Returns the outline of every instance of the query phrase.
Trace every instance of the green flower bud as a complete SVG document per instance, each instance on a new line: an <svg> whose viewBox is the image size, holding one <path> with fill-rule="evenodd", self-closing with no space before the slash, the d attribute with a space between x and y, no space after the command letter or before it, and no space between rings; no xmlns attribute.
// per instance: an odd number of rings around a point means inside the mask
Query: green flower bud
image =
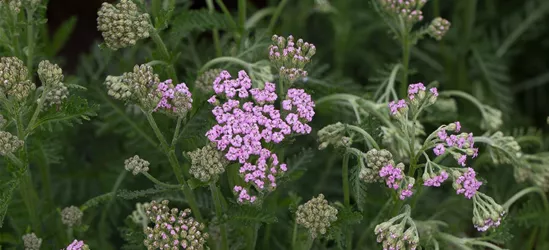
<svg viewBox="0 0 549 250"><path fill-rule="evenodd" d="M112 76L108 75L104 83L107 87L108 91L108 94L116 99L124 101L128 101L132 96L132 93L130 87L122 81L122 77L118 76Z"/></svg>
<svg viewBox="0 0 549 250"><path fill-rule="evenodd" d="M30 93L36 89L36 87L28 78L28 71L23 62L19 59L15 57L2 57L0 60L0 94L5 94L8 98L12 98L18 101L22 101L28 97Z"/></svg>
<svg viewBox="0 0 549 250"><path fill-rule="evenodd" d="M150 169L148 168L150 164L148 161L142 159L137 155L134 156L129 158L125 160L124 164L126 170L132 172L133 175L138 175L138 174L147 172Z"/></svg>
<svg viewBox="0 0 549 250"><path fill-rule="evenodd" d="M21 4L22 6L21 0L0 0L0 7L3 7L3 5L7 6L9 11L16 13L18 13L20 12Z"/></svg>
<svg viewBox="0 0 549 250"><path fill-rule="evenodd" d="M449 29L451 25L449 21L440 17L436 17L431 23L428 28L428 33L429 35L437 40L441 40L444 35L446 34Z"/></svg>
<svg viewBox="0 0 549 250"><path fill-rule="evenodd" d="M122 75L122 84L128 86L132 95L132 100L135 100L141 107L147 111L154 109L158 103L160 101L161 97L157 91L157 87L160 82L158 75L153 73L153 68L150 66L145 64L143 65L135 65L132 72L127 72Z"/></svg>
<svg viewBox="0 0 549 250"><path fill-rule="evenodd" d="M21 140L17 138L17 136L11 134L11 133L4 131L0 131L0 155L5 155L9 153L13 153L15 152L24 145L24 141Z"/></svg>
<svg viewBox="0 0 549 250"><path fill-rule="evenodd" d="M46 86L50 86L63 81L64 77L62 70L57 64L53 64L47 60L44 60L39 63L38 69L37 71L39 76L41 80L44 84Z"/></svg>
<svg viewBox="0 0 549 250"><path fill-rule="evenodd" d="M323 194L319 194L319 197L314 197L310 200L304 204L299 206L296 213L296 223L306 228L307 228L312 238L316 238L319 234L322 235L326 233L327 228L329 228L331 223L337 220L337 216L338 210L334 207L328 204L328 201L325 200Z"/></svg>
<svg viewBox="0 0 549 250"><path fill-rule="evenodd" d="M218 151L214 146L210 145L205 146L192 152L187 153L190 158L192 163L189 172L193 176L203 182L207 182L214 179L225 171L225 167L228 165L228 161L225 158L222 152Z"/></svg>
<svg viewBox="0 0 549 250"><path fill-rule="evenodd" d="M74 206L64 208L61 212L61 215L62 223L67 226L72 227L77 226L81 224L81 220L83 216L83 213L78 207Z"/></svg>
<svg viewBox="0 0 549 250"><path fill-rule="evenodd" d="M29 234L26 234L22 236L23 243L25 250L39 250L42 242L42 239L37 237L34 232Z"/></svg>
<svg viewBox="0 0 549 250"><path fill-rule="evenodd" d="M214 80L218 77L223 70L219 69L215 68L217 69L210 69L199 76L195 82L194 87L194 88L199 90L203 93L208 94L213 93L213 84Z"/></svg>
<svg viewBox="0 0 549 250"><path fill-rule="evenodd" d="M0 113L0 129L1 129L6 125L7 121Z"/></svg>
<svg viewBox="0 0 549 250"><path fill-rule="evenodd" d="M97 24L98 22L98 30L101 31L103 36L108 47L114 50L135 45L138 40L149 37L149 31L152 27L149 22L149 15L145 13L141 13L138 9L135 3L130 0L120 0L120 2L114 6L108 3L104 3L98 13Z"/></svg>

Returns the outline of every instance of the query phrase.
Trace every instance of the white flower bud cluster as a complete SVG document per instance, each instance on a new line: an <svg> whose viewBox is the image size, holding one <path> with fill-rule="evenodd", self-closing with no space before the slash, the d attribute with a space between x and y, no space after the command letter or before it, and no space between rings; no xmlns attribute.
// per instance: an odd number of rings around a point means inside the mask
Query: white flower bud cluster
<svg viewBox="0 0 549 250"><path fill-rule="evenodd" d="M61 215L62 223L67 226L72 227L80 225L83 215L83 213L78 207L74 206L64 208L61 212Z"/></svg>
<svg viewBox="0 0 549 250"><path fill-rule="evenodd" d="M350 138L345 136L345 125L339 122L328 125L318 131L318 135L320 144L319 146L319 150L323 150L330 145L332 145L337 148L338 147L346 147L350 146L352 142Z"/></svg>
<svg viewBox="0 0 549 250"><path fill-rule="evenodd" d="M206 94L210 94L213 93L213 84L214 80L218 77L223 70L221 69L216 68L214 69L210 69L205 72L198 77L194 84L194 88L197 89Z"/></svg>
<svg viewBox="0 0 549 250"><path fill-rule="evenodd" d="M428 33L429 35L437 40L441 40L444 35L446 34L449 29L451 25L449 21L440 17L436 17L438 18L433 19L431 23L428 28Z"/></svg>
<svg viewBox="0 0 549 250"><path fill-rule="evenodd" d="M334 207L328 204L328 201L324 199L324 195L320 193L318 197L314 197L310 200L304 204L299 206L296 213L296 223L308 229L310 234L312 238L316 238L319 234L324 235L332 223L337 220L338 210Z"/></svg>
<svg viewBox="0 0 549 250"><path fill-rule="evenodd" d="M395 17L399 17L403 19L403 20L411 25L422 20L423 20L423 14L421 10L427 1L428 0L379 0L380 3L383 9L390 14L394 15Z"/></svg>
<svg viewBox="0 0 549 250"><path fill-rule="evenodd" d="M209 238L209 234L204 232L205 225L196 221L193 217L189 217L191 210L187 209L181 211L176 208L169 209L168 205L169 201L165 200L160 203L153 201L145 206L145 212L151 221L155 224L153 228L149 227L145 228L146 239L143 241L148 250L157 249L176 249L199 250L205 249L206 240Z"/></svg>
<svg viewBox="0 0 549 250"><path fill-rule="evenodd" d="M49 60L45 60L40 62L39 66L37 71L40 78L44 85L47 92L44 100L46 106L59 105L63 102L62 101L68 98L69 93L68 89L63 82L64 76L61 68L57 64L53 64L48 61ZM36 101L40 102L40 98Z"/></svg>
<svg viewBox="0 0 549 250"><path fill-rule="evenodd" d="M228 162L225 158L222 152L221 152L211 145L207 145L203 147L187 153L190 158L192 163L189 172L193 176L203 182L207 182L213 179L216 179L216 177L224 172Z"/></svg>
<svg viewBox="0 0 549 250"><path fill-rule="evenodd" d="M378 224L375 228L375 233L377 236L377 242L383 244L383 249L404 249L415 250L419 243L419 235L417 229L413 220L409 216L409 210L398 215L385 222Z"/></svg>
<svg viewBox="0 0 549 250"><path fill-rule="evenodd" d="M0 94L5 94L8 98L12 98L18 101L22 101L28 97L30 93L36 89L36 87L28 78L28 69L24 65L23 61L15 57L2 57L0 60Z"/></svg>
<svg viewBox="0 0 549 250"><path fill-rule="evenodd" d="M125 169L128 171L132 172L133 175L139 175L137 174L148 172L150 163L147 161L142 159L137 155L134 156L129 158L125 160L124 165L125 163Z"/></svg>
<svg viewBox="0 0 549 250"><path fill-rule="evenodd" d="M368 167L362 168L359 174L359 178L364 181L368 183L378 182L382 182L383 178L380 177L379 172L382 168L388 165L392 165L398 168L403 170L404 166L402 163L395 165L393 159L393 155L387 150L383 149L379 150L375 149L371 149L366 153L365 157Z"/></svg>
<svg viewBox="0 0 549 250"><path fill-rule="evenodd" d="M21 4L22 6L21 0L0 0L0 7L3 7L3 5L7 6L9 10L15 13L19 13L20 12Z"/></svg>
<svg viewBox="0 0 549 250"><path fill-rule="evenodd" d="M22 236L23 243L25 250L39 250L42 242L42 239L38 238L35 234L36 233L29 233L31 234L26 234Z"/></svg>
<svg viewBox="0 0 549 250"><path fill-rule="evenodd" d="M108 90L108 94L116 99L124 101L128 101L131 98L132 94L130 90L130 87L122 81L122 77L118 76L112 76L108 75L106 79L104 84L106 85Z"/></svg>
<svg viewBox="0 0 549 250"><path fill-rule="evenodd" d="M97 20L98 24L98 30L102 32L106 45L111 49L115 50L135 45L138 40L149 37L149 31L152 27L149 21L149 15L145 13L141 13L138 9L135 3L130 0L120 0L120 2L114 6L108 3L104 3L99 11Z"/></svg>
<svg viewBox="0 0 549 250"><path fill-rule="evenodd" d="M11 133L4 131L0 131L0 155L5 155L9 153L13 153L15 152L24 145L24 141L21 140L17 138L17 136L11 134Z"/></svg>

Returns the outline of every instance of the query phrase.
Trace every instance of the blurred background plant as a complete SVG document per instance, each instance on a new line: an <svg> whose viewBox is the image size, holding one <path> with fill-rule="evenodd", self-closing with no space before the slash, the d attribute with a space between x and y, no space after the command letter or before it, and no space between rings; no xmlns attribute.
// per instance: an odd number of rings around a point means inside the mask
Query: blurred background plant
<svg viewBox="0 0 549 250"><path fill-rule="evenodd" d="M134 204L164 197L177 205L187 203L180 193L146 184L143 176L132 177L124 168L124 160L136 154L157 166L148 171L159 179L170 179L172 175L167 159L160 150L145 117L135 105L126 106L108 95L104 82L107 75L120 75L131 70L137 64L149 63L163 79L171 77L170 64L181 81L189 85L196 103L203 103L207 95L200 90L201 74L209 69L247 70L254 83L274 79L267 52L272 34L298 37L316 45L317 51L306 78L294 84L312 93L314 101L336 93L350 93L360 98L355 107L365 107L361 100L369 100L380 106L387 103L383 94L391 80L401 85L402 71L394 72L397 63L402 63L402 46L370 1L358 0L240 1L136 0L138 7L148 9L150 17L166 48L159 47L153 38L136 40L136 45L112 51L106 46L97 25L97 13L103 1L84 1L42 0L29 23L24 1L3 0L0 31L0 55L26 58L32 52L35 61L27 66L33 77L40 61L47 59L60 65L65 75L65 83L82 86L87 91L78 91L77 96L89 100L85 108L69 113L77 116L92 111L98 114L91 121L61 129L54 126L35 132L29 151L32 161L30 167L40 199L41 226L56 225L39 236L43 249L59 248L72 241L70 235L84 236L92 249L143 249L143 217ZM505 201L521 190L530 195L514 203L501 227L486 233L477 233L471 222L472 207L466 200L446 195L452 187L426 191L412 212L414 220L441 220L445 223L418 225L419 233L439 238L441 244L457 244L471 249L480 241L490 241L503 249L549 249L548 237L547 208L537 192L544 197L549 189L548 101L549 87L549 29L549 2L542 0L520 1L473 0L451 1L429 0L423 8L423 25L440 16L450 21L451 27L442 40L423 39L409 49L408 83L439 81L439 90L450 93L425 112L431 114L420 118L426 131L432 131L440 124L460 120L466 129L482 137L481 155L471 165L484 179L486 192L498 201ZM366 119L356 119L356 111L327 102L317 106L311 135L298 138L284 152L289 169L288 180L266 200L264 209L230 207L226 218L215 218L227 222L230 235L246 235L238 230L240 225L258 226L255 249L286 249L293 245L293 238L306 238L306 230L299 230L299 235L291 235L297 206L321 193L328 201L341 200L340 154L318 152L316 132L325 126L339 121L360 126L379 142L390 137L390 133L381 129L381 120L360 109ZM375 241L374 226L390 218L379 211L386 211L386 192L378 185L365 185L351 180L354 203L360 212L341 210L328 237L315 242L313 249L336 249L342 246L341 227L354 227L354 249L376 249L380 247ZM8 249L21 244L30 224L25 205L4 164L0 161L0 214L7 214L0 232L0 245ZM208 109L196 104L177 146L177 152L189 152L207 144L206 130L212 123ZM61 209L80 204L86 209L78 227L63 227L61 219ZM199 188L196 194L199 206L214 215L208 191ZM158 117L157 122L163 132L174 128L168 117ZM13 47L13 41L37 40L32 46ZM233 236L229 244L235 249L246 247ZM212 238L220 227L212 222L210 233ZM435 236L440 229L452 234ZM29 36L27 24L34 27Z"/></svg>

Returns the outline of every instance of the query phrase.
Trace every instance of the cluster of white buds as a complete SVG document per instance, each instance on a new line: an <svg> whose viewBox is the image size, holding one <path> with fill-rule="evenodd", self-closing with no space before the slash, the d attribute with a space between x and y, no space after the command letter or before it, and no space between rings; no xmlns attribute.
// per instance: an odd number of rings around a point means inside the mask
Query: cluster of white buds
<svg viewBox="0 0 549 250"><path fill-rule="evenodd" d="M478 231L485 231L492 227L492 228L497 227L500 225L502 217L504 216L505 212L504 208L500 205L495 202L492 198L478 191L473 198L473 223L475 227Z"/></svg>
<svg viewBox="0 0 549 250"><path fill-rule="evenodd" d="M106 79L104 84L106 85L108 90L108 94L116 99L124 101L127 101L131 98L132 94L130 87L126 83L121 80L124 79L120 76L112 76L108 75Z"/></svg>
<svg viewBox="0 0 549 250"><path fill-rule="evenodd" d="M337 220L338 210L334 207L328 204L328 201L324 199L324 195L319 193L318 197L314 197L310 200L304 204L299 206L296 213L296 223L306 228L307 228L312 238L316 238L319 234L324 235L332 223Z"/></svg>
<svg viewBox="0 0 549 250"><path fill-rule="evenodd" d="M42 242L42 239L37 237L35 233L29 233L31 234L26 234L22 236L23 243L25 250L39 250Z"/></svg>
<svg viewBox="0 0 549 250"><path fill-rule="evenodd" d="M449 29L451 25L449 21L440 17L436 17L438 18L433 19L431 23L428 28L428 33L429 35L437 40L441 40L444 35L446 34Z"/></svg>
<svg viewBox="0 0 549 250"><path fill-rule="evenodd" d="M213 87L213 83L223 70L221 69L216 68L214 69L210 69L201 74L196 80L194 84L194 88L199 90L203 93L208 94L210 94L214 92Z"/></svg>
<svg viewBox="0 0 549 250"><path fill-rule="evenodd" d="M29 74L27 69L24 64L21 60L15 57L2 57L0 60L0 94L4 95L8 98L11 98L19 102L25 100L36 87L28 78Z"/></svg>
<svg viewBox="0 0 549 250"><path fill-rule="evenodd" d="M137 155L134 156L129 158L125 160L124 164L126 170L132 172L133 175L137 175L141 173L144 173L148 171L150 163L147 161L142 159Z"/></svg>
<svg viewBox="0 0 549 250"><path fill-rule="evenodd" d="M149 15L145 13L141 13L138 9L135 3L130 0L120 0L120 2L114 6L109 3L104 2L98 13L97 24L98 22L98 30L102 32L106 45L111 49L115 50L135 45L138 40L149 37L149 31L152 27L149 21Z"/></svg>
<svg viewBox="0 0 549 250"><path fill-rule="evenodd" d="M24 145L24 141L20 140L17 136L11 134L11 133L4 131L0 131L0 155L5 155L9 153L13 153L15 152Z"/></svg>
<svg viewBox="0 0 549 250"><path fill-rule="evenodd" d="M61 212L61 219L63 224L68 226L70 227L74 227L80 225L83 215L83 213L78 207L74 206L64 208Z"/></svg>
<svg viewBox="0 0 549 250"><path fill-rule="evenodd" d="M384 249L404 249L415 250L419 243L419 236L416 225L413 220L410 216L410 210L409 206L405 206L406 211L396 216L385 222L378 224L375 228L375 233L377 236L377 242L382 244Z"/></svg>
<svg viewBox="0 0 549 250"><path fill-rule="evenodd" d="M216 180L217 176L221 175L225 170L225 168L229 163L224 156L224 154L218 150L215 146L209 144L203 147L187 153L187 154L191 160L191 168L189 169L189 173L199 180L203 182L207 182L212 180Z"/></svg>
<svg viewBox="0 0 549 250"><path fill-rule="evenodd" d="M330 145L332 145L337 148L340 147L347 147L351 145L352 141L350 137L345 136L345 131L346 129L344 124L337 122L338 123L328 125L318 131L318 139L320 143L319 150L323 150Z"/></svg>
<svg viewBox="0 0 549 250"><path fill-rule="evenodd" d="M162 94L157 89L160 82L158 75L154 73L153 68L149 65L144 64L142 65L135 65L132 72L127 72L120 76L107 76L105 83L108 89L108 94L115 98L126 102L138 104L142 108L147 111L150 111L157 107L158 104L162 98Z"/></svg>
<svg viewBox="0 0 549 250"><path fill-rule="evenodd" d="M22 6L21 0L0 0L0 8L5 6L7 7L9 11L11 11L15 13L19 13L20 12L21 4Z"/></svg>
<svg viewBox="0 0 549 250"><path fill-rule="evenodd" d="M148 226L145 230L146 237L144 243L147 249L178 249L199 250L206 249L205 244L210 234L204 232L205 225L197 221L193 218L188 216L192 213L190 209L180 210L176 208L168 208L169 201L165 200L160 203L153 201L145 206L145 212L149 218L156 225L152 228Z"/></svg>
<svg viewBox="0 0 549 250"><path fill-rule="evenodd" d="M389 151L384 149L378 150L374 148L368 151L365 155L365 157L368 167L362 168L359 174L359 178L364 181L368 183L378 182L382 182L383 180L379 174L380 170L384 167L390 165L395 165L393 159L393 155ZM400 167L402 165L396 165Z"/></svg>
<svg viewBox="0 0 549 250"><path fill-rule="evenodd" d="M63 82L64 76L61 68L57 64L53 64L47 60L45 60L40 62L37 72L45 88L44 91L47 91L44 97L44 102L46 106L59 105L63 102L62 101L68 98L69 93L68 89ZM39 98L36 102L40 102Z"/></svg>
<svg viewBox="0 0 549 250"><path fill-rule="evenodd" d="M303 39L294 40L293 36L289 36L285 38L277 35L273 35L272 40L273 44L269 46L269 58L274 65L279 71L280 77L287 80L290 85L294 82L302 78L307 76L307 71L304 70L305 65L310 62L312 57L316 52L316 47L312 44L303 41Z"/></svg>
<svg viewBox="0 0 549 250"><path fill-rule="evenodd" d="M413 24L422 20L423 20L423 14L421 10L427 1L428 0L378 0L384 10L391 15L397 17L402 18L405 22L409 24Z"/></svg>

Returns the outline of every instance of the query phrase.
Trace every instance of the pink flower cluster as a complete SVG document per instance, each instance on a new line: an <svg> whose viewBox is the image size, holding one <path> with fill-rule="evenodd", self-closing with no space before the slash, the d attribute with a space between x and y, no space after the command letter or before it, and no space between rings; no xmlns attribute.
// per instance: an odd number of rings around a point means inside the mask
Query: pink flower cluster
<svg viewBox="0 0 549 250"><path fill-rule="evenodd" d="M446 147L453 148L463 151L467 149L471 149L472 155L471 153L472 158L478 157L478 148L474 148L474 141L472 133L462 133L458 135L448 135L447 131L446 129L442 129L437 132L437 136L441 143L438 143L433 150L434 154L438 156L444 154L446 151ZM466 165L467 154L457 154L456 157L458 164L462 166ZM453 127L450 131L460 132L461 128L460 122L457 121L450 125Z"/></svg>
<svg viewBox="0 0 549 250"><path fill-rule="evenodd" d="M396 115L398 113L402 110L406 108L407 108L407 104L405 100L403 99L396 101L391 101L389 104L390 111L392 115Z"/></svg>
<svg viewBox="0 0 549 250"><path fill-rule="evenodd" d="M439 173L440 174L433 177L424 180L424 186L430 186L439 187L442 183L443 182L448 179L449 176L447 172L446 171L442 171Z"/></svg>
<svg viewBox="0 0 549 250"><path fill-rule="evenodd" d="M282 60L290 62L296 65L304 65L310 61L310 56L314 55L314 51L317 51L314 45L307 42L303 42L300 38L296 47L293 36L289 36L287 40L279 36L275 37L277 41L275 43L279 45L271 45L269 48L269 58L272 60ZM287 42L284 45L284 40ZM280 49L283 49L281 54ZM278 47L281 45L283 47Z"/></svg>
<svg viewBox="0 0 549 250"><path fill-rule="evenodd" d="M476 179L476 175L475 171L471 168L468 168L466 172L465 172L460 176L455 179L455 184L454 188L456 189L456 193L458 194L462 194L469 199L471 199L476 193L482 184L482 182L481 182Z"/></svg>
<svg viewBox="0 0 549 250"><path fill-rule="evenodd" d="M379 176L385 179L386 185L390 188L397 190L398 190L403 183L402 179L404 178L404 175L401 169L393 167L390 163L380 169L379 174ZM400 191L400 199L403 200L407 197L409 197L414 193L410 190L413 186L413 184L409 184L404 186L406 187Z"/></svg>
<svg viewBox="0 0 549 250"><path fill-rule="evenodd" d="M310 133L311 128L305 123L311 121L314 114L313 108L314 104L308 94L301 90L292 89L288 90L288 99L284 101L284 109L290 111L285 117L272 105L277 98L274 83L265 83L264 89L251 88L251 80L245 71L239 71L237 79L231 79L231 75L227 71L223 71L214 82L214 90L217 95L212 96L207 102L216 105L212 111L218 123L211 128L206 134L209 140L217 145L217 149L225 153L226 160L239 161L242 165L239 171L245 181L255 186L257 190L273 190L276 186L276 176L281 175L288 170L285 164L281 164L276 155L266 148L264 148L262 143L279 143L293 131L297 133ZM250 194L250 190L235 185L234 190L239 196L239 202L253 202L258 198ZM227 98L223 104L218 104L217 96Z"/></svg>
<svg viewBox="0 0 549 250"><path fill-rule="evenodd" d="M172 84L172 79L165 80L167 81L162 82L157 85L157 90L161 95L161 99L157 105L155 111L161 108L167 109L172 111L181 113L190 110L192 107L192 95L185 83L180 83L174 87ZM176 99L182 99L185 101L174 103Z"/></svg>
<svg viewBox="0 0 549 250"><path fill-rule="evenodd" d="M492 219L488 219L484 221L484 226L476 225L473 226L477 229L477 230L482 232L486 231L491 227L497 227L500 225L501 221L501 217L499 217L497 221L493 221ZM502 215L503 217L503 214Z"/></svg>
<svg viewBox="0 0 549 250"><path fill-rule="evenodd" d="M83 241L79 241L75 239L71 244L67 246L66 250L80 250L84 247L84 243Z"/></svg>
<svg viewBox="0 0 549 250"><path fill-rule="evenodd" d="M408 96L410 100L414 100L415 99L415 95L421 92L426 90L426 88L423 83L419 82L421 83L411 84L408 87ZM438 92L437 88L433 87L434 88L430 88L430 92L435 96L438 96Z"/></svg>

